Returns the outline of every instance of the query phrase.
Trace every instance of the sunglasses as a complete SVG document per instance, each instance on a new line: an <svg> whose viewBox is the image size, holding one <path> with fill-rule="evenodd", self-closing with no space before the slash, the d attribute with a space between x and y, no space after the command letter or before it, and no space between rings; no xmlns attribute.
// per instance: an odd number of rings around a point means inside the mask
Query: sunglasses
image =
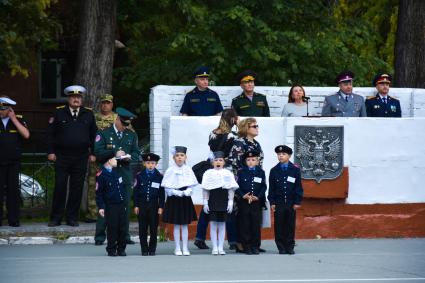
<svg viewBox="0 0 425 283"><path fill-rule="evenodd" d="M250 128L259 128L259 125L252 125L250 126L248 127Z"/></svg>

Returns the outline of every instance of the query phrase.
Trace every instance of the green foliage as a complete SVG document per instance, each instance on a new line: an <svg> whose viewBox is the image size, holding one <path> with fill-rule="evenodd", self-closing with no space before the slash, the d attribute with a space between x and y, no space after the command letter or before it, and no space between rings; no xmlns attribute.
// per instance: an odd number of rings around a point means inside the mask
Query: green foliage
<svg viewBox="0 0 425 283"><path fill-rule="evenodd" d="M60 28L56 21L47 13L47 9L57 0L30 0L26 1L16 0L0 0L0 64L1 72L9 72L13 75L20 74L28 78L29 73L28 69L34 65L37 52L40 48L44 49L55 47L54 38L55 33L60 31Z"/></svg>
<svg viewBox="0 0 425 283"><path fill-rule="evenodd" d="M259 76L259 85L287 85L294 81L307 85L334 85L333 81L336 74L344 69L350 69L357 74L356 85L370 85L370 80L378 70L391 70L395 27L394 18L397 6L395 0L361 1L311 1L307 0L241 1L230 0L226 1L167 0L145 1L128 0L119 2L119 17L120 33L127 48L128 63L115 69L116 80L122 87L134 89L136 93L142 93L146 100L150 87L160 84L193 84L191 74L197 66L204 64L212 67L212 79L219 85L236 85L235 77L237 73L247 68L255 70Z"/></svg>

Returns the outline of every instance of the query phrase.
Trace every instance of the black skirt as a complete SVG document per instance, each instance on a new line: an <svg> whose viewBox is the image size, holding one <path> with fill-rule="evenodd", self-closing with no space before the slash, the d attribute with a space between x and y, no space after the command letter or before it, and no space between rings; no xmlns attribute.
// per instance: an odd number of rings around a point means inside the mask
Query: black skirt
<svg viewBox="0 0 425 283"><path fill-rule="evenodd" d="M227 189L217 188L219 189L210 190L209 195L209 199L208 203L209 209L209 216L208 214L209 221L222 222L226 221L227 215L228 195L228 191Z"/></svg>
<svg viewBox="0 0 425 283"><path fill-rule="evenodd" d="M197 221L197 216L192 200L191 196L184 196L180 197L176 196L171 196L167 198L164 208L163 217L163 222L171 224L184 225L189 224L193 221ZM183 191L187 188L181 188L177 190Z"/></svg>

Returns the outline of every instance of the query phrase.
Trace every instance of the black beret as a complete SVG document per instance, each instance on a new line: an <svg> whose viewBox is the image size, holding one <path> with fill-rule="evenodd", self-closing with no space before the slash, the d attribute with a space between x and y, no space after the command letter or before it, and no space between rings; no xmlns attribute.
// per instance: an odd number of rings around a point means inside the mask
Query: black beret
<svg viewBox="0 0 425 283"><path fill-rule="evenodd" d="M275 148L275 152L278 153L287 153L288 155L292 155L293 151L291 148L285 145L280 145L276 147Z"/></svg>
<svg viewBox="0 0 425 283"><path fill-rule="evenodd" d="M142 154L142 160L145 161L153 161L158 162L160 158L161 157L153 153L145 153L147 154Z"/></svg>

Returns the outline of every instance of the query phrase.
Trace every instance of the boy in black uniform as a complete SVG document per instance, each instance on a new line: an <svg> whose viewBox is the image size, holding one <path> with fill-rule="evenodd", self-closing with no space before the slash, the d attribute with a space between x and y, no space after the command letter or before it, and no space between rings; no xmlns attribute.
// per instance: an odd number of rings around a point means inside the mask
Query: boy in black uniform
<svg viewBox="0 0 425 283"><path fill-rule="evenodd" d="M157 244L158 215L161 215L163 210L165 198L165 193L164 188L160 186L163 178L162 174L155 168L160 158L157 154L149 153L147 154L143 154L142 157L144 163L145 169L138 173L134 183L134 211L137 216L138 214L139 229L139 233L142 255L145 256L149 255L154 257ZM150 236L149 245L147 241L148 227L149 227Z"/></svg>
<svg viewBox="0 0 425 283"><path fill-rule="evenodd" d="M101 170L97 173L96 182L96 202L99 209L99 215L105 217L105 221L107 224L107 248L108 256L126 256L125 250L126 246L126 195L126 191L123 185L123 178L116 173L115 169L117 166L117 161L113 154L110 155L98 161L105 162Z"/></svg>
<svg viewBox="0 0 425 283"><path fill-rule="evenodd" d="M267 187L265 181L265 172L258 165L259 161L258 158L260 154L258 151L248 151L243 155L246 165L242 169L238 171L237 180L239 187L235 192L242 198L239 202L238 221L240 221L241 232L240 237L245 253L249 255L254 254L258 255L261 238L262 203L260 200L264 198Z"/></svg>
<svg viewBox="0 0 425 283"><path fill-rule="evenodd" d="M271 169L269 177L269 190L268 199L270 203L272 211L274 212L274 225L275 241L280 254L294 254L296 219L296 211L300 206L303 196L303 190L301 182L301 178L300 169L291 162L289 160L292 154L292 149L285 145L280 145L275 148L279 162L276 166Z"/></svg>
<svg viewBox="0 0 425 283"><path fill-rule="evenodd" d="M3 212L3 206L4 196L6 196L7 217L9 226L16 227L20 226L19 218L20 200L19 175L22 144L22 140L29 138L30 134L25 122L22 119L22 115L16 115L12 107L16 102L5 96L0 96L0 146L1 150L0 159L0 226L2 226Z"/></svg>

